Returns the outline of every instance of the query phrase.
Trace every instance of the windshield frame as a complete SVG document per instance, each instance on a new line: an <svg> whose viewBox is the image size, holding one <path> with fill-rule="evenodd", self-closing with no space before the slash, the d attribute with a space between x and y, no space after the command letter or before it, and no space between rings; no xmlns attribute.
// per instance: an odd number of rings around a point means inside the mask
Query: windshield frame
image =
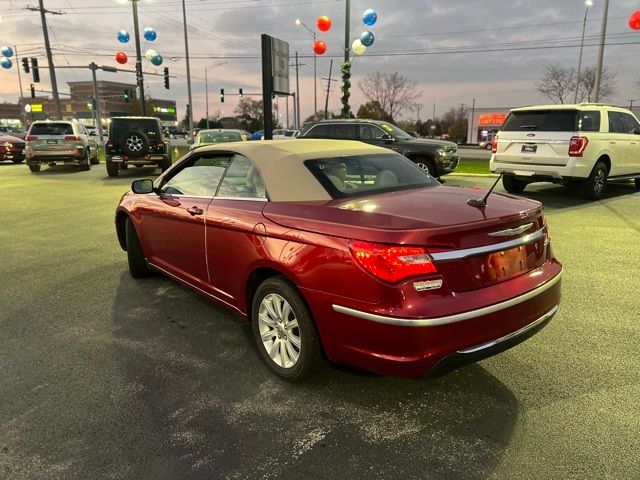
<svg viewBox="0 0 640 480"><path fill-rule="evenodd" d="M380 122L376 123L380 128L398 141L402 141L413 140L414 138L403 130L389 122Z"/></svg>

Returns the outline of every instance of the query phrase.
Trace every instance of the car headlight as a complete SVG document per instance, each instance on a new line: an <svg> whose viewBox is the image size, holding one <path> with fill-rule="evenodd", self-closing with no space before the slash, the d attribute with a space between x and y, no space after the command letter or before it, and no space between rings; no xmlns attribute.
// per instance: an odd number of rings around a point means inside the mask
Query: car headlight
<svg viewBox="0 0 640 480"><path fill-rule="evenodd" d="M437 151L440 156L445 156L446 154L445 149L443 148L438 148Z"/></svg>

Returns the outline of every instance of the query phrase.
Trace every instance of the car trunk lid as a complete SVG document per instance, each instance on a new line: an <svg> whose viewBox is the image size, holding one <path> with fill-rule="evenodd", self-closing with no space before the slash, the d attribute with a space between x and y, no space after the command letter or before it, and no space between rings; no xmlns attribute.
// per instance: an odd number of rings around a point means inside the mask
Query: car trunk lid
<svg viewBox="0 0 640 480"><path fill-rule="evenodd" d="M438 186L333 201L300 203L269 202L262 213L270 220L286 227L367 242L420 246L433 256L438 271L452 290L461 291L479 288L523 274L541 265L547 256L544 234L522 245L515 245L521 238L528 240L527 236L544 229L542 207L538 202L503 194L490 194L486 208L479 209L466 204L467 199L482 197L486 190Z"/></svg>

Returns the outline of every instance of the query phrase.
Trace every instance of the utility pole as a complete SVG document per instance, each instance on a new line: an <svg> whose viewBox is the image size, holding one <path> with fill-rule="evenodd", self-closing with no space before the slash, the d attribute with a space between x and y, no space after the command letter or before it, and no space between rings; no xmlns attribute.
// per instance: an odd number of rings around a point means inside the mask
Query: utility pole
<svg viewBox="0 0 640 480"><path fill-rule="evenodd" d="M468 143L475 143L474 138L473 132L475 116L475 107L476 99L474 98L473 100L471 114L471 119L469 125L469 138Z"/></svg>
<svg viewBox="0 0 640 480"><path fill-rule="evenodd" d="M345 26L344 49L344 65L349 65L350 40L350 26L351 0L345 0ZM350 89L349 85L350 79L343 73L343 84L342 88L343 92L343 103L342 116L347 118L351 115L347 111L347 107L351 107L346 100L350 95ZM350 68L348 77L350 77Z"/></svg>
<svg viewBox="0 0 640 480"><path fill-rule="evenodd" d="M589 9L593 4L593 0L587 0L585 3L586 5L584 18L582 31L581 44L579 54L579 60L576 78L576 86L574 96L574 104L578 104L578 97L580 82L581 71L583 54L585 35L587 21Z"/></svg>
<svg viewBox="0 0 640 480"><path fill-rule="evenodd" d="M295 63L289 65L295 67L296 75L296 93L294 97L294 124L298 130L300 127L300 101L299 78L299 67L306 65L298 62L298 53L296 50L295 55Z"/></svg>
<svg viewBox="0 0 640 480"><path fill-rule="evenodd" d="M190 66L189 49L188 45L187 24L186 11L185 0L182 0L183 19L184 31L185 51L186 61L187 79L188 97L188 101L190 106L189 113L189 134L192 140L193 138L193 111L192 92L191 87Z"/></svg>
<svg viewBox="0 0 640 480"><path fill-rule="evenodd" d="M104 142L104 135L101 121L100 102L97 83L96 71L99 67L93 62L88 66L91 70L92 74L93 92L93 98L94 102L93 109L95 116L96 120L96 124L98 131L100 144Z"/></svg>
<svg viewBox="0 0 640 480"><path fill-rule="evenodd" d="M332 80L332 73L333 59L331 59L330 63L329 76L327 80L327 89L325 102L324 115L324 120L328 119L328 105L331 88L331 82L336 80Z"/></svg>
<svg viewBox="0 0 640 480"><path fill-rule="evenodd" d="M138 89L139 89L141 105L141 112L142 116L146 116L146 106L144 92L144 87L141 52L138 16L137 4L138 0L131 0L132 2L134 25L134 30L136 54L136 76Z"/></svg>
<svg viewBox="0 0 640 480"><path fill-rule="evenodd" d="M595 84L594 89L595 93L594 98L595 103L599 102L600 92L600 87L602 75L604 54L606 35L608 15L609 5L609 0L605 0L604 7L604 11L602 19L601 35L600 44L598 55L598 60L596 68Z"/></svg>
<svg viewBox="0 0 640 480"><path fill-rule="evenodd" d="M27 7L30 10L39 10L40 13L44 39L47 58L49 66L50 79L51 79L52 92L56 113L56 118L60 120L62 119L62 113L60 101L58 93L57 81L52 56L46 20L46 13L50 13L56 15L61 15L61 12L55 12L46 10L43 4L43 0L39 0L39 8Z"/></svg>
<svg viewBox="0 0 640 480"><path fill-rule="evenodd" d="M22 85L20 69L19 65L20 63L19 59L17 46L14 46L15 59L16 67L19 83L21 104L25 103L24 102L23 88ZM24 110L23 109L20 113L21 118L25 114Z"/></svg>

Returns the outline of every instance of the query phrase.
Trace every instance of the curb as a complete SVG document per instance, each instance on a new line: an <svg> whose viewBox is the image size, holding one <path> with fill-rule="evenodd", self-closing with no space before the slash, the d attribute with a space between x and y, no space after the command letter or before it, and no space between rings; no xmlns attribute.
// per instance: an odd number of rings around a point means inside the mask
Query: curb
<svg viewBox="0 0 640 480"><path fill-rule="evenodd" d="M500 175L497 174L492 174L494 173L487 174L465 173L451 173L446 176L451 177L479 177L496 178Z"/></svg>

